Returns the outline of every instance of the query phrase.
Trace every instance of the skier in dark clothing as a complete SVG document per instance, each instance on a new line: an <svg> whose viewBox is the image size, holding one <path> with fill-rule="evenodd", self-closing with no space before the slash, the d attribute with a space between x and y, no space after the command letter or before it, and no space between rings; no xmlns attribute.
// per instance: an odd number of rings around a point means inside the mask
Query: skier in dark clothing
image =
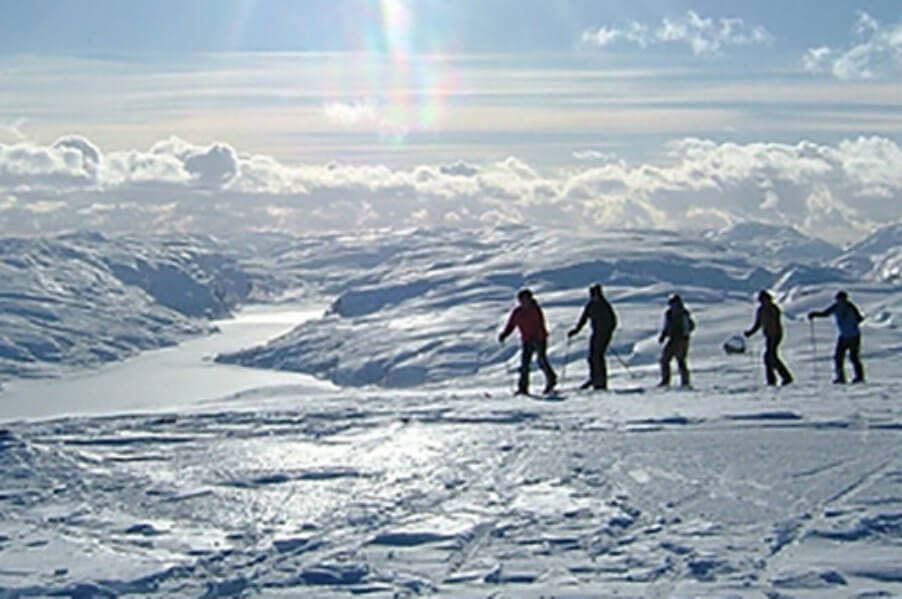
<svg viewBox="0 0 902 599"><path fill-rule="evenodd" d="M667 343L663 349L660 361L661 379L659 386L665 387L670 385L670 361L676 357L681 378L681 385L687 388L690 384L690 375L687 362L690 335L695 326L679 295L675 294L668 299L669 306L664 316L664 324L658 340L662 344L667 338Z"/></svg>
<svg viewBox="0 0 902 599"><path fill-rule="evenodd" d="M597 390L607 389L607 372L605 360L605 353L610 343L613 332L617 325L617 319L613 308L603 295L601 285L595 284L589 288L590 300L586 305L576 326L567 333L570 338L578 334L587 321L591 321L592 335L590 340L588 360L590 369L590 379L583 384L582 388L592 387Z"/></svg>
<svg viewBox="0 0 902 599"><path fill-rule="evenodd" d="M519 305L512 312L504 329L499 335L499 342L503 343L507 336L511 334L515 327L519 329L522 343L521 361L517 394L527 394L529 385L529 372L533 354L537 355L538 362L546 378L546 386L543 393L550 393L554 388L557 382L557 377L547 357L547 342L548 334L543 313L529 289L523 289L517 294Z"/></svg>
<svg viewBox="0 0 902 599"><path fill-rule="evenodd" d="M844 366L844 359L847 351L855 373L852 383L864 383L864 370L860 358L860 351L861 339L859 323L864 319L857 307L850 301L845 291L839 291L835 297L836 302L826 309L821 311L812 311L808 313L809 320L820 317L834 316L839 333L834 355L836 377L834 383L840 384L846 382Z"/></svg>
<svg viewBox="0 0 902 599"><path fill-rule="evenodd" d="M774 303L771 295L763 289L758 295L759 305L754 323L751 328L744 332L745 337L751 337L757 330L762 329L766 342L764 357L766 380L768 385L776 385L776 372L780 374L782 385L787 385L793 382L793 378L790 372L778 355L778 349L783 337L783 330L781 322L781 312L778 306Z"/></svg>

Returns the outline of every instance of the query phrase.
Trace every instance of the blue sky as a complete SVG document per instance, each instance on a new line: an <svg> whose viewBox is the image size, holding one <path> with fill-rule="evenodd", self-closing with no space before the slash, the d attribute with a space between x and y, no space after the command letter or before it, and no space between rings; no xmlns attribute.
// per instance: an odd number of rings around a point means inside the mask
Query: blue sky
<svg viewBox="0 0 902 599"><path fill-rule="evenodd" d="M3 18L0 22L0 49L5 52L104 52L269 51L370 50L385 45L380 22L383 9L378 0L335 1L325 0L156 0L152 2L124 2L117 0L35 0L28 2L3 0ZM764 26L779 39L779 48L796 50L822 44L841 43L846 39L857 10L863 10L881 20L891 22L900 18L900 4L892 0L851 2L804 0L792 2L764 2L701 0L693 2L673 1L626 1L460 0L453 2L426 0L408 3L415 52L495 52L568 51L584 28L631 21L650 22L666 17L679 18L691 9L702 15L726 15Z"/></svg>
<svg viewBox="0 0 902 599"><path fill-rule="evenodd" d="M185 165L197 153L203 165L224 165L223 191L309 197L324 187L337 194L346 183L376 224L421 222L425 208L396 209L384 196L397 196L396 182L438 171L442 184L399 192L443 198L495 194L489 207L426 206L426 222L505 220L540 222L568 213L577 221L611 225L709 224L751 218L815 227L810 207L829 203L830 228L860 231L891 210L899 194L890 173L902 133L902 4L895 1L822 2L641 1L424 1L158 0L153 2L2 0L0 26L0 160L6 155L6 179L17 185L16 201L42 187L41 175L70 167L83 151L107 158L75 178L115 192L134 184L191 185L212 179ZM781 201L780 176L796 187L806 166L807 143L840 165L847 178L814 180L791 192L801 197ZM836 156L860 140L872 140L874 181L851 169L854 160ZM309 180L310 169L332 164L358 169L339 180ZM722 192L706 200L702 185L671 169L689 164ZM749 180L733 180L717 154L726 151ZM477 189L447 173L479 172ZM361 191L355 177L386 177L384 182ZM163 146L175 163L156 163ZM25 216L54 214L47 204ZM266 160L280 168L256 173ZM777 165L792 153L795 167ZM60 145L56 142L74 136L83 142ZM759 169L742 170L754 159ZM0 195L5 176L0 162Z"/></svg>

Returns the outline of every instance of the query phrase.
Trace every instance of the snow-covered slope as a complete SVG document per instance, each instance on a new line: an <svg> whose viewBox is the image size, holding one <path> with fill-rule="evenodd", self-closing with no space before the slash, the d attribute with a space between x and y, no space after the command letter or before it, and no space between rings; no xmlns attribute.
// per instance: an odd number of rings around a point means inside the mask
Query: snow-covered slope
<svg viewBox="0 0 902 599"><path fill-rule="evenodd" d="M850 246L847 250L851 253L859 253L871 255L881 254L893 250L899 249L902 244L902 222L889 224L873 232L860 241Z"/></svg>
<svg viewBox="0 0 902 599"><path fill-rule="evenodd" d="M744 254L760 261L767 260L772 263L785 265L790 262L822 264L829 261L842 253L841 248L823 240L810 237L790 226L782 226L748 221L734 224L721 230L708 233L706 238L736 252Z"/></svg>
<svg viewBox="0 0 902 599"><path fill-rule="evenodd" d="M902 595L902 460L899 358L902 354L902 289L840 264L791 259L783 262L698 236L647 232L602 232L590 238L508 226L474 232L447 230L380 231L358 236L323 235L301 239L263 233L225 242L200 238L149 240L82 237L26 242L4 254L4 270L19 287L7 304L15 309L48 303L43 319L27 313L4 330L33 330L41 339L57 329L81 348L107 342L118 326L156 338L194 330L218 310L220 295L266 297L285 292L333 302L329 312L264 345L219 359L309 372L346 386L288 384L137 410L116 409L100 418L83 413L45 421L5 421L0 432L0 597L356 597L645 597L756 598L886 597ZM511 397L518 343L499 346L495 337L521 285L533 287L551 326L551 358L562 379L563 393L546 398ZM760 337L753 337L747 355L724 355L721 342L751 324L757 289L772 287L785 315L784 357L797 380L790 388L770 389L761 385ZM569 345L565 339L593 282L602 282L621 319L608 359L611 392L589 394L575 389L586 375L585 334ZM866 385L830 386L833 322L807 323L806 311L827 306L841 285L862 308ZM690 350L693 390L657 390L657 335L666 296L675 290L684 295L698 325Z"/></svg>
<svg viewBox="0 0 902 599"><path fill-rule="evenodd" d="M621 317L613 348L629 365L652 368L657 360L656 334L668 294L679 292L698 316L701 351L716 358L721 336L746 327L754 309L753 297L760 288L772 288L784 302L789 326L803 333L792 343L805 342L804 312L827 305L837 288L846 287L855 295L859 281L841 267L796 263L773 267L774 255L728 249L720 241L655 231L604 231L590 238L510 227L473 233L462 231L413 231L360 238L330 238L327 243L305 245L283 253L280 260L327 272L309 277L327 282L323 289L337 293L329 313L265 345L218 357L219 362L300 371L347 385L374 384L397 387L492 377L516 365L516 342L500 349L494 340L520 286L530 285L543 305L552 330L551 353L558 361L566 349L564 332L576 322L589 284L602 282ZM880 298L883 322L896 324L898 303ZM732 328L725 331L721 323L730 320ZM572 353L579 356L583 349L571 348Z"/></svg>
<svg viewBox="0 0 902 599"><path fill-rule="evenodd" d="M902 519L899 380L840 390L800 380L795 387L769 392L750 383L745 361L718 371L718 389L662 392L626 388L619 372L615 378L618 394L572 394L566 400L547 402L512 397L497 387L452 385L436 390L317 393L289 388L262 390L197 410L10 424L0 435L0 596L129 597L357 597L647 597L752 598L891 597L902 593L902 570L898 558Z"/></svg>
<svg viewBox="0 0 902 599"><path fill-rule="evenodd" d="M227 315L230 307L243 302L272 298L287 291L332 302L329 314L268 345L218 357L221 362L300 371L345 384L416 385L485 374L509 364L515 348L497 349L491 342L518 286L532 285L548 311L558 354L562 330L573 322L587 285L600 280L625 315L615 346L637 365L653 363L653 352L645 352L667 293L680 291L693 306L734 306L736 313L748 311L747 301L758 288L770 287L786 298L807 295L809 291L874 281L894 284L899 262L898 227L888 227L837 256L838 249L791 229L746 223L704 237L657 231L604 231L590 238L513 226L471 231L448 229L373 231L358 235L328 234L296 238L283 234L252 234L225 241L199 235L106 238L98 234L74 234L51 238L9 238L0 240L0 268L5 282L0 325L0 377L38 376L123 358L141 350L168 345L208 329L205 321ZM891 319L893 302L881 301L881 310Z"/></svg>
<svg viewBox="0 0 902 599"><path fill-rule="evenodd" d="M874 280L890 282L898 285L902 275L902 223L894 223L877 230L859 242L849 247L845 253L836 260L837 265L847 270Z"/></svg>
<svg viewBox="0 0 902 599"><path fill-rule="evenodd" d="M4 282L0 294L0 378L56 374L67 368L93 366L149 349L173 344L186 337L210 330L206 320L227 316L231 305L248 297L251 283L232 258L216 250L212 239L183 237L177 240L120 238L110 239L98 234L74 234L51 238L0 238L0 278Z"/></svg>

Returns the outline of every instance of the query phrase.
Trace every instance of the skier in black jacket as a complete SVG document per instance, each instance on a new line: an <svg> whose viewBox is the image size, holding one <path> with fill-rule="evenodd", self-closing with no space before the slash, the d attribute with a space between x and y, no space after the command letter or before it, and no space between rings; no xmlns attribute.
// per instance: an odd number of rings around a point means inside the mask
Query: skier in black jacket
<svg viewBox="0 0 902 599"><path fill-rule="evenodd" d="M591 321L592 333L590 341L588 359L590 371L590 379L583 384L582 388L592 387L597 390L603 390L607 388L607 372L605 358L605 353L610 343L617 321L616 315L611 305L603 295L601 284L594 284L589 289L589 299L576 326L567 333L570 338L578 334L587 321Z"/></svg>
<svg viewBox="0 0 902 599"><path fill-rule="evenodd" d="M758 295L759 305L753 326L743 333L748 338L761 328L766 339L766 347L764 355L765 373L767 384L772 386L776 384L776 374L779 373L783 386L793 383L793 378L790 372L779 356L778 350L783 337L783 328L781 322L781 312L779 308L774 302L772 296L765 290L761 290Z"/></svg>
<svg viewBox="0 0 902 599"><path fill-rule="evenodd" d="M661 379L659 386L665 387L670 385L670 361L675 358L677 362L683 387L690 387L690 374L687 362L690 335L695 326L689 312L685 307L680 296L674 293L668 300L669 307L664 316L664 324L658 339L660 343L667 342L663 349L660 361Z"/></svg>

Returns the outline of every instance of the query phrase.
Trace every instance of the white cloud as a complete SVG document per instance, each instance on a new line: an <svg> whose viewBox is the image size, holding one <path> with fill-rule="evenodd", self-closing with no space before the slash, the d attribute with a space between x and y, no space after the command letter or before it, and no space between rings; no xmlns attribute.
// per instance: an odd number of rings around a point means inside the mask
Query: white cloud
<svg viewBox="0 0 902 599"><path fill-rule="evenodd" d="M818 73L829 73L841 80L859 80L900 76L902 72L902 22L892 26L885 26L870 15L861 11L853 31L859 40L845 48L832 48L825 46L809 49L802 58L803 66L807 71Z"/></svg>
<svg viewBox="0 0 902 599"><path fill-rule="evenodd" d="M47 146L26 142L0 146L0 197L16 195L1 206L18 233L88 227L113 230L187 227L215 232L254 229L302 231L453 223L463 226L489 222L514 222L567 227L696 227L750 219L796 226L838 238L870 224L898 219L898 201L902 196L902 149L896 141L880 137L851 138L835 144L762 142L741 144L686 137L669 143L664 160L636 163L622 159L573 164L548 172L515 156L483 163L464 161L399 168L376 164L286 164L270 156L243 153L224 143L197 145L173 137L154 144L147 150L103 151L90 140L69 135Z"/></svg>
<svg viewBox="0 0 902 599"><path fill-rule="evenodd" d="M822 72L827 69L827 65L833 60L834 51L825 45L817 48L810 48L802 58L804 70L812 72Z"/></svg>
<svg viewBox="0 0 902 599"><path fill-rule="evenodd" d="M381 140L388 143L402 142L410 132L410 126L404 121L410 117L409 107L402 104L398 105L384 104L376 99L365 99L349 102L331 101L323 104L322 112L326 121L333 125L358 130L371 131L378 134Z"/></svg>
<svg viewBox="0 0 902 599"><path fill-rule="evenodd" d="M28 142L22 142L11 145L0 144L0 186L8 188L17 185L32 185L36 182L50 186L89 184L93 181L96 175L93 168L87 163L85 156L80 149L66 145L42 146Z"/></svg>
<svg viewBox="0 0 902 599"><path fill-rule="evenodd" d="M697 228L712 230L718 230L735 224L740 221L735 215L729 212L715 208L705 208L693 207L688 210L686 215L688 220Z"/></svg>
<svg viewBox="0 0 902 599"><path fill-rule="evenodd" d="M764 193L764 197L760 205L760 210L773 210L778 208L780 200L779 196L771 190L766 190Z"/></svg>
<svg viewBox="0 0 902 599"><path fill-rule="evenodd" d="M847 241L859 236L866 228L862 218L855 210L836 198L832 192L826 185L818 184L814 188L805 201L807 209L807 214L799 228L808 233Z"/></svg>
<svg viewBox="0 0 902 599"><path fill-rule="evenodd" d="M606 152L595 149L586 149L584 150L578 150L573 152L572 155L576 160L587 161L595 161L610 162L616 160L617 156L614 152Z"/></svg>
<svg viewBox="0 0 902 599"><path fill-rule="evenodd" d="M123 185L144 183L165 184L188 184L191 180L191 175L186 171L184 162L173 156L137 150L116 152L106 155L100 169L99 182L108 187L115 188Z"/></svg>
<svg viewBox="0 0 902 599"><path fill-rule="evenodd" d="M724 47L768 44L773 36L762 26L749 26L741 18L703 18L697 12L690 10L685 16L675 19L663 18L659 25L653 26L634 21L621 28L616 28L605 26L584 31L581 40L584 45L603 47L622 40L634 43L643 48L660 43L681 43L689 46L695 55L712 54L720 53Z"/></svg>
<svg viewBox="0 0 902 599"><path fill-rule="evenodd" d="M323 113L327 121L331 123L346 126L351 126L358 125L362 123L378 123L380 119L376 103L371 100L364 101L344 102L336 101L328 102L323 105Z"/></svg>
<svg viewBox="0 0 902 599"><path fill-rule="evenodd" d="M18 199L13 195L7 195L2 199L0 199L0 212L10 209L16 206Z"/></svg>
<svg viewBox="0 0 902 599"><path fill-rule="evenodd" d="M78 135L69 135L59 139L53 144L52 148L56 150L73 150L81 154L81 158L80 162L83 169L92 177L96 177L98 168L102 160L102 154L99 148L86 138Z"/></svg>
<svg viewBox="0 0 902 599"><path fill-rule="evenodd" d="M66 204L61 201L38 200L38 201L31 202L23 206L23 210L37 214L45 214L55 212L64 208Z"/></svg>
<svg viewBox="0 0 902 599"><path fill-rule="evenodd" d="M861 187L879 187L898 190L902 187L902 171L899 167L902 163L902 148L895 142L886 138L873 136L841 141L834 150L830 152L832 158L841 164L846 174Z"/></svg>
<svg viewBox="0 0 902 599"><path fill-rule="evenodd" d="M238 158L233 148L227 144L217 143L207 146L193 145L175 137L155 143L148 151L133 150L114 152L105 155L93 142L82 136L68 134L48 146L26 141L10 145L0 144L0 187L23 185L40 188L93 187L98 186L115 187L130 183L187 184L197 187L220 188L229 184L238 174Z"/></svg>
<svg viewBox="0 0 902 599"><path fill-rule="evenodd" d="M159 142L150 148L150 153L165 158L172 157L180 161L185 172L196 182L207 187L216 187L224 185L231 181L238 173L238 160L235 150L227 144L221 143L215 143L209 146L203 147L190 144L176 137L170 137L169 139Z"/></svg>
<svg viewBox="0 0 902 599"><path fill-rule="evenodd" d="M602 26L595 30L587 30L582 33L582 42L585 44L601 47L607 46L624 36L623 31Z"/></svg>
<svg viewBox="0 0 902 599"><path fill-rule="evenodd" d="M855 27L855 32L860 36L866 36L879 31L881 27L878 21L867 13L863 11L859 11L858 20Z"/></svg>

